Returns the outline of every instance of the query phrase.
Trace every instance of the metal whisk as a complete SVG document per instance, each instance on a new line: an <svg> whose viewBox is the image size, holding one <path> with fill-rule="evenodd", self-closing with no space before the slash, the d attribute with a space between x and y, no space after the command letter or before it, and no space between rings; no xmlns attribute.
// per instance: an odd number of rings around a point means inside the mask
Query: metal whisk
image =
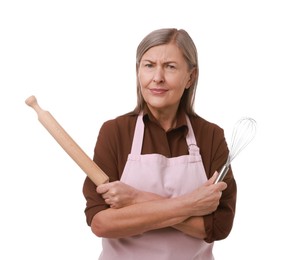
<svg viewBox="0 0 289 260"><path fill-rule="evenodd" d="M216 180L215 183L222 181L226 175L229 169L229 167L234 158L250 143L255 136L256 132L256 122L253 118L245 117L236 122L232 134L231 142L231 146L229 150L229 154L226 162L223 167L222 167Z"/></svg>

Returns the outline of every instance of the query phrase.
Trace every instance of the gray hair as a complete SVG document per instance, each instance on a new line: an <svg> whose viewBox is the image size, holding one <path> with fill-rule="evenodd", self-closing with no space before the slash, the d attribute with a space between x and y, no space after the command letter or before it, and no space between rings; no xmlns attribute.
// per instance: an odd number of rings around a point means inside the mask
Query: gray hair
<svg viewBox="0 0 289 260"><path fill-rule="evenodd" d="M137 75L141 59L146 52L151 48L157 46L166 44L173 43L181 50L188 65L189 70L195 69L195 74L194 80L189 88L185 90L180 102L180 105L184 107L188 115L194 115L194 105L195 95L197 86L199 71L197 50L195 45L189 34L185 30L181 29L169 28L159 29L151 32L142 40L138 46L136 56L136 71ZM141 93L141 87L137 76L137 105L134 111L138 113L145 107L145 102Z"/></svg>

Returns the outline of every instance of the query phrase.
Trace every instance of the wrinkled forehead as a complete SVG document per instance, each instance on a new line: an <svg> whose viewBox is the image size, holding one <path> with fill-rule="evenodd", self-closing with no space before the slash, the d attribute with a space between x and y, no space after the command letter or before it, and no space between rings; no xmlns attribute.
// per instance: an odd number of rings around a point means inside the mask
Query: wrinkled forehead
<svg viewBox="0 0 289 260"><path fill-rule="evenodd" d="M179 48L174 44L163 44L165 45L160 45L152 47L146 51L143 55L141 59L141 61L148 60L146 61L156 62L160 62L164 63L171 62L184 62L185 60L183 54Z"/></svg>

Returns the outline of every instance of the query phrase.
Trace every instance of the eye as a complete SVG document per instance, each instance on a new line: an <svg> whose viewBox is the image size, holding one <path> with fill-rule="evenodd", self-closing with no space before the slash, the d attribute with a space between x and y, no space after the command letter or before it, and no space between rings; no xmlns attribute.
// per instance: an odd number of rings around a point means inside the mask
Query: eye
<svg viewBox="0 0 289 260"><path fill-rule="evenodd" d="M144 67L151 68L154 66L150 63L146 63L145 62Z"/></svg>
<svg viewBox="0 0 289 260"><path fill-rule="evenodd" d="M173 64L167 64L167 66L166 67L171 70L177 69L175 68L177 67Z"/></svg>

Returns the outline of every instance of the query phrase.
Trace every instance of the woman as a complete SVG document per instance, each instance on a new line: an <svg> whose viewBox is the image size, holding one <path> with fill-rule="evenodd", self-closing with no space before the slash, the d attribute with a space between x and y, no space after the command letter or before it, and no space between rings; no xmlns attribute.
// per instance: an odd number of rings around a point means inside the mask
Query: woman
<svg viewBox="0 0 289 260"><path fill-rule="evenodd" d="M214 241L226 238L231 230L235 213L236 193L236 185L231 169L222 183L213 184L219 170L228 157L228 150L223 131L220 127L203 119L194 112L193 107L199 73L196 47L186 31L170 28L153 31L142 40L137 49L136 71L137 77L137 105L134 111L104 123L100 130L95 149L94 160L110 178L110 182L97 187L87 178L84 183L83 192L87 202L85 211L88 225L90 225L93 233L102 238L103 250L99 259L139 259L175 260L190 259L214 259L212 252Z"/></svg>

